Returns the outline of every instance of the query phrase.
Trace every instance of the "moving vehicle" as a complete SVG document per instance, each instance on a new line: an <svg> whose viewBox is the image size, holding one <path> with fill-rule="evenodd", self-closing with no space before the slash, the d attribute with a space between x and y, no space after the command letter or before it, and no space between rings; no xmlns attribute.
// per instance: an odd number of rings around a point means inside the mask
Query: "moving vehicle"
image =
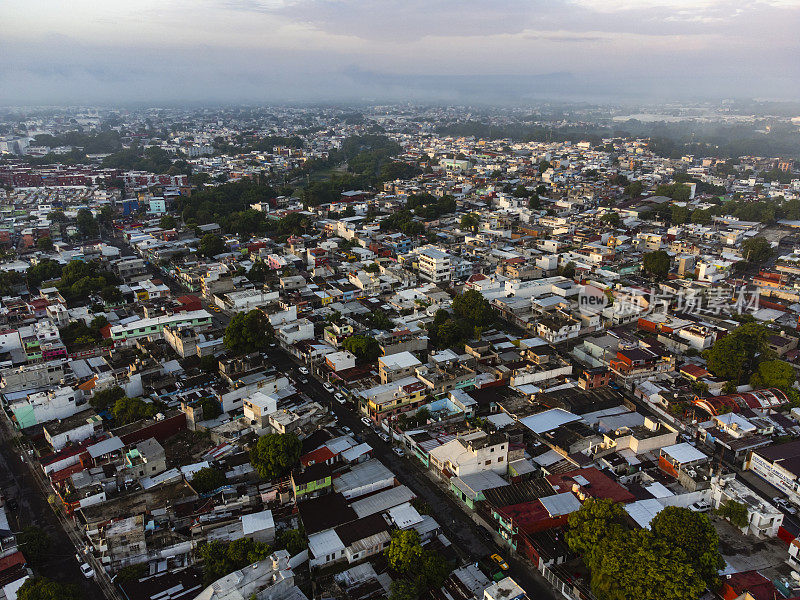
<svg viewBox="0 0 800 600"><path fill-rule="evenodd" d="M395 454L400 457L403 457L405 454L403 449L398 447L395 447L392 449Z"/></svg>
<svg viewBox="0 0 800 600"><path fill-rule="evenodd" d="M346 400L343 394L342 394L338 392L334 394L334 398L341 404L346 404Z"/></svg>
<svg viewBox="0 0 800 600"><path fill-rule="evenodd" d="M380 432L379 434L378 432L378 437L383 441L387 443L391 442L390 441L390 437L384 432Z"/></svg>
<svg viewBox="0 0 800 600"><path fill-rule="evenodd" d="M363 424L368 427L370 427L373 425L372 421L367 417L365 416L360 419Z"/></svg>
<svg viewBox="0 0 800 600"><path fill-rule="evenodd" d="M347 434L352 434L352 429L348 426L344 425L346 426L342 426L342 431Z"/></svg>
<svg viewBox="0 0 800 600"><path fill-rule="evenodd" d="M330 383L326 382L323 384L324 389L329 392L332 393L334 392L334 388Z"/></svg>
<svg viewBox="0 0 800 600"><path fill-rule="evenodd" d="M303 366L302 366L298 368L298 370L299 372L304 375L308 375L309 373L309 369Z"/></svg>
<svg viewBox="0 0 800 600"><path fill-rule="evenodd" d="M497 553L490 555L490 559L496 564L504 571L507 571L509 568L509 566L505 560L498 554Z"/></svg>

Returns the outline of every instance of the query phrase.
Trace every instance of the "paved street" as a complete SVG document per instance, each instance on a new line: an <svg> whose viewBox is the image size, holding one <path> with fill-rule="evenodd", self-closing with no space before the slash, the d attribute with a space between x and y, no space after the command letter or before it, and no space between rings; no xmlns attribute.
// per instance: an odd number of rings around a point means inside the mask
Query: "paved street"
<svg viewBox="0 0 800 600"><path fill-rule="evenodd" d="M43 564L36 569L36 573L62 583L72 583L78 585L86 599L100 599L104 594L94 580L87 580L80 571L75 556L75 547L42 493L27 464L22 460L16 444L11 438L9 427L4 418L0 417L4 421L0 425L0 488L7 497L17 499L19 506L18 510L10 513L10 525L14 531L19 531L26 526L35 525L47 532L51 539L51 546Z"/></svg>

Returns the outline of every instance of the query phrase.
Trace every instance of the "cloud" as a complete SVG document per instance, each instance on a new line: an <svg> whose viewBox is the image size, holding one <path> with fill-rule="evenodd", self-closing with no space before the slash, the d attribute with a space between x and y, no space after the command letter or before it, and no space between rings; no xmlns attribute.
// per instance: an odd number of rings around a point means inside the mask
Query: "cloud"
<svg viewBox="0 0 800 600"><path fill-rule="evenodd" d="M133 4L119 0L74 0L67 6L55 0L40 0L25 6L0 2L0 98L5 101L147 101L248 101L374 99L430 99L449 101L521 102L538 97L658 97L770 95L790 98L798 92L800 76L800 0L764 0L746 3L721 0L370 0L141 0Z"/></svg>

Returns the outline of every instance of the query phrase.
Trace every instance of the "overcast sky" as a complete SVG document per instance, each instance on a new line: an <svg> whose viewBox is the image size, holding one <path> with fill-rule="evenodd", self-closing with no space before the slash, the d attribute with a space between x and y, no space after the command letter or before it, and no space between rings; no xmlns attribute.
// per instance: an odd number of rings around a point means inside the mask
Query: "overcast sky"
<svg viewBox="0 0 800 600"><path fill-rule="evenodd" d="M158 102L396 100L519 102L544 98L576 98L598 100L752 97L798 99L800 90L800 0L380 0L0 0L0 103Z"/></svg>

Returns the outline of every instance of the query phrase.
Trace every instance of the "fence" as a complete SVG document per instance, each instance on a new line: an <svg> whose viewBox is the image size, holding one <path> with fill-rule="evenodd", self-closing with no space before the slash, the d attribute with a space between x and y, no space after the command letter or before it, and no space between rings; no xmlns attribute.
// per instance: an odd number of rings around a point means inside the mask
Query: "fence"
<svg viewBox="0 0 800 600"><path fill-rule="evenodd" d="M564 581L554 570L545 565L542 559L540 558L537 569L553 588L560 592L567 600L596 600L596 597L585 587Z"/></svg>

